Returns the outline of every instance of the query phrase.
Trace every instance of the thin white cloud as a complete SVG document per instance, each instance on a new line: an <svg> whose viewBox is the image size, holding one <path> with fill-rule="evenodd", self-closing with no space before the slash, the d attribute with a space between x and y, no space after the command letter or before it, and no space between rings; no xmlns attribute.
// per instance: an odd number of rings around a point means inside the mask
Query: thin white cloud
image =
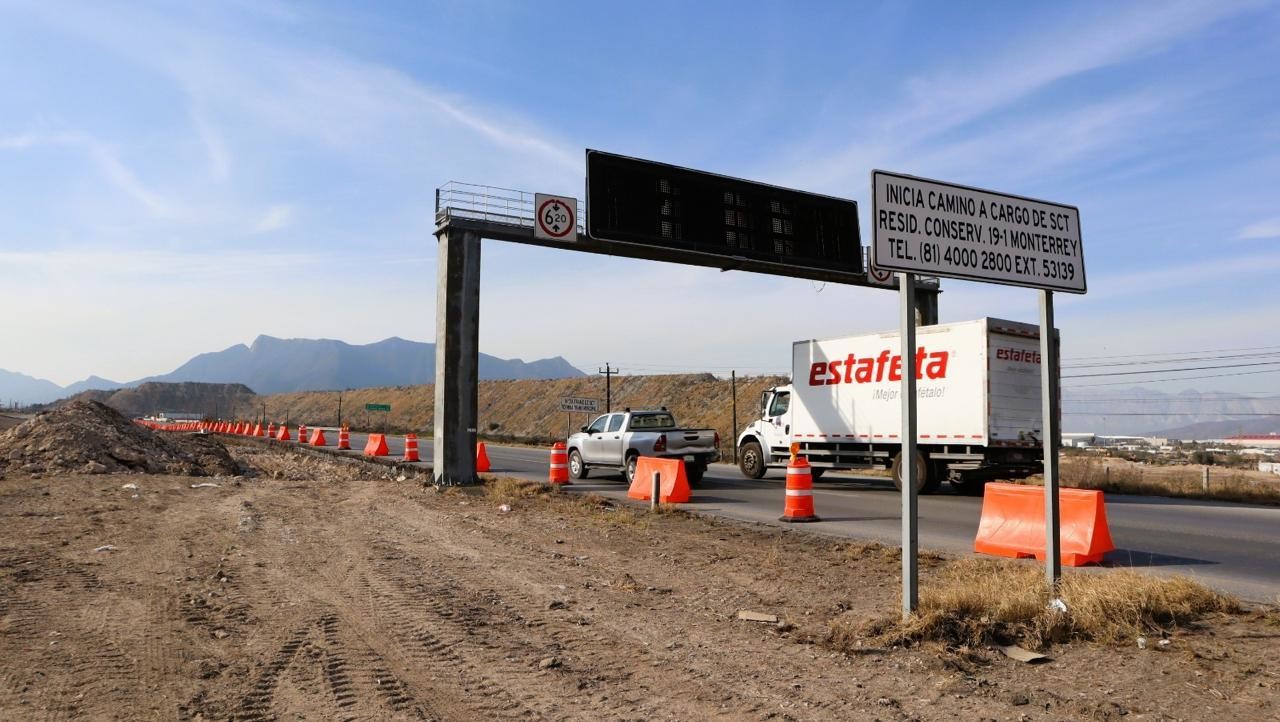
<svg viewBox="0 0 1280 722"><path fill-rule="evenodd" d="M1159 51L1177 39L1257 7L1260 2L1207 3L1187 2L1128 5L1122 10L1109 7L1084 27L1058 27L1073 40L1055 45L1048 53L1043 35L1034 32L986 61L956 72L950 64L933 75L911 81L905 98L885 101L894 110L865 120L861 125L860 140L837 151L806 158L782 176L803 181L805 187L829 188L847 184L852 179L863 181L867 168L920 152L929 140L1030 97L1058 82L1091 71L1116 66Z"/></svg>
<svg viewBox="0 0 1280 722"><path fill-rule="evenodd" d="M1277 217L1257 222L1243 228L1236 237L1237 239L1246 240L1262 239L1280 237L1280 217Z"/></svg>
<svg viewBox="0 0 1280 722"><path fill-rule="evenodd" d="M293 223L293 207L288 204L274 204L268 210L252 227L251 232L255 234L267 233L285 228Z"/></svg>
<svg viewBox="0 0 1280 722"><path fill-rule="evenodd" d="M135 172L121 160L111 145L89 134L78 131L62 131L58 132L32 132L0 139L0 150L29 150L42 146L72 146L81 148L96 167L100 175L114 187L142 205L155 217L172 220L184 217L186 213L179 205L165 198L140 180Z"/></svg>
<svg viewBox="0 0 1280 722"><path fill-rule="evenodd" d="M211 175L218 181L224 181L229 177L231 161L230 154L222 134L216 129L203 112L192 106L190 113L193 125L209 159Z"/></svg>

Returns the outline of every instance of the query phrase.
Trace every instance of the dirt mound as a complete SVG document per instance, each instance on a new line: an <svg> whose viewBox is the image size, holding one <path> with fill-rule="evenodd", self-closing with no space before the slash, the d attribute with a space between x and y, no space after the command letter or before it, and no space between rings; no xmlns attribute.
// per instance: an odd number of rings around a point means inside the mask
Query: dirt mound
<svg viewBox="0 0 1280 722"><path fill-rule="evenodd" d="M0 467L31 473L77 472L100 473L131 471L199 476L236 474L239 469L227 451L219 442L207 437L156 432L138 426L114 409L95 401L78 401L38 416L0 435Z"/></svg>

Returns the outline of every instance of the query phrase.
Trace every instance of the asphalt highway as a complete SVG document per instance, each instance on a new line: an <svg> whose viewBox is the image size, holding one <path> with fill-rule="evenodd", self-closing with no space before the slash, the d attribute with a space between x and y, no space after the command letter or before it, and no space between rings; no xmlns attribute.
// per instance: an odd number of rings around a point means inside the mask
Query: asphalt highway
<svg viewBox="0 0 1280 722"><path fill-rule="evenodd" d="M1160 574L1183 574L1251 601L1280 602L1280 508L1221 502L1107 494L1106 509L1111 533L1117 549L1107 556L1105 566L1142 568ZM813 486L815 510L822 521L796 526L806 531L836 536L879 540L893 545L901 542L900 497L887 479L843 473L827 475ZM779 469L760 481L745 479L734 465L714 463L692 495L691 510L745 521L779 525L784 501L784 475ZM980 515L982 499L943 493L919 497L920 548L959 553L971 551ZM486 445L493 473L539 481L548 480L549 449ZM594 470L588 478L565 487L570 492L590 492L624 500L627 489L618 474ZM403 456L404 437L387 437L391 457ZM420 439L419 448L423 468L430 466L431 440ZM366 434L351 433L352 454L359 455L367 442ZM337 444L337 430L325 429L330 447Z"/></svg>

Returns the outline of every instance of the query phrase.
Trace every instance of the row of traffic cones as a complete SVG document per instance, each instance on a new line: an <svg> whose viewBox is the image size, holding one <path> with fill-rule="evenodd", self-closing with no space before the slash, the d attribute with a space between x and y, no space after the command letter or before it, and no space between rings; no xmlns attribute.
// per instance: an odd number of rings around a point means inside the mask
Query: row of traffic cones
<svg viewBox="0 0 1280 722"><path fill-rule="evenodd" d="M784 512L779 521L795 523L820 521L815 512L812 493L812 470L804 456L794 456L788 466ZM215 422L193 422L168 425L139 421L137 422L150 428L166 431L200 431L261 437L282 441L292 441L288 426L283 424L278 427L270 421L265 428L259 423L221 421ZM550 453L548 482L554 485L571 485L566 442L555 442ZM298 443L324 448L328 443L323 429L313 429L308 439L306 425L298 425ZM404 462L421 462L417 435L411 433L406 435ZM478 442L476 448L476 472L485 473L492 469L484 442ZM349 428L345 425L340 428L337 450L350 450ZM386 455L384 442L371 455Z"/></svg>

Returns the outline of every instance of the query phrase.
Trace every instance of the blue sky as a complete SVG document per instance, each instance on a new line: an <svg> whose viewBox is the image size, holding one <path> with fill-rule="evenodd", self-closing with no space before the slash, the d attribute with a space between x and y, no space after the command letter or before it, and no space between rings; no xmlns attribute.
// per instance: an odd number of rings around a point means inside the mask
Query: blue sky
<svg viewBox="0 0 1280 722"><path fill-rule="evenodd" d="M861 203L866 237L870 169L881 168L1077 205L1081 214L1090 293L1057 297L1064 358L1280 346L1280 26L1276 3L528 3L520 2L288 3L25 3L0 0L0 262L7 310L0 367L68 383L93 373L121 380L168 371L195 354L249 341L259 334L369 342L390 336L434 340L434 188L449 180L582 196L584 148L591 147L854 199ZM884 330L896 325L896 297L886 292L485 242L480 348L502 357L564 356L586 371L608 361L630 373L684 370L751 373L786 370L791 340ZM1035 321L1035 291L947 281L940 308L943 321L992 316ZM1279 374L1165 383L1162 388L1280 391ZM664 303L638 311L627 304L635 291L663 288Z"/></svg>

